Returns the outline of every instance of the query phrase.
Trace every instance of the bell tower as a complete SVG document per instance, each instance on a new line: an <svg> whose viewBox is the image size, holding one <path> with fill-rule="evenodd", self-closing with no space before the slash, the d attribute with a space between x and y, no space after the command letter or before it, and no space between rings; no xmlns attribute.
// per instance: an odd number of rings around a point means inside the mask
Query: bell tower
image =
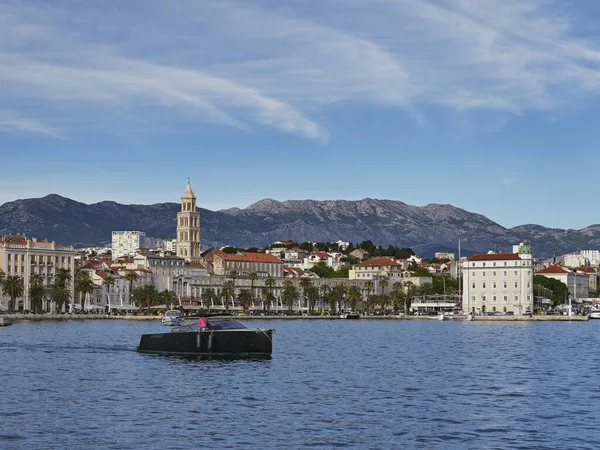
<svg viewBox="0 0 600 450"><path fill-rule="evenodd" d="M181 210L177 215L177 249L176 254L189 262L195 262L200 260L200 216L196 209L196 198L193 192L188 177L188 183L181 199Z"/></svg>

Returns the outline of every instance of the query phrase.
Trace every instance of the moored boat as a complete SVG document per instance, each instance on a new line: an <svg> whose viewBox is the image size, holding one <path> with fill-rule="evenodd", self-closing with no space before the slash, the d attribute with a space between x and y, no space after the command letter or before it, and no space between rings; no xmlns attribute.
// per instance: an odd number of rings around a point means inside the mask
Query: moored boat
<svg viewBox="0 0 600 450"><path fill-rule="evenodd" d="M600 319L600 308L595 307L590 313L589 319Z"/></svg>
<svg viewBox="0 0 600 450"><path fill-rule="evenodd" d="M340 315L340 318L345 319L358 319L360 318L360 314L357 312L351 311L353 312L344 313Z"/></svg>
<svg viewBox="0 0 600 450"><path fill-rule="evenodd" d="M140 343L137 348L138 352L172 355L201 356L270 356L272 352L272 335L275 330L251 329L246 327L238 321L232 320L211 320L203 322L206 326L198 327L198 324L182 326L173 328L170 333L145 334L141 336Z"/></svg>
<svg viewBox="0 0 600 450"><path fill-rule="evenodd" d="M169 310L165 312L162 321L163 325L168 326L183 326L185 323L184 318L181 312L177 310Z"/></svg>
<svg viewBox="0 0 600 450"><path fill-rule="evenodd" d="M0 318L0 327L3 327L12 325L12 322L9 322L3 318Z"/></svg>

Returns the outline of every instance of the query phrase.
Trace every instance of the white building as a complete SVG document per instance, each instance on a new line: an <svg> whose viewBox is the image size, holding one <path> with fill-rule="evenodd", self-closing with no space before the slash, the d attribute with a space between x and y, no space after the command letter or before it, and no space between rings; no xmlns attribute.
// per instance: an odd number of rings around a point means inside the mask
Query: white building
<svg viewBox="0 0 600 450"><path fill-rule="evenodd" d="M54 242L40 241L34 238L28 238L21 236L0 236L0 270L4 272L5 276L18 276L22 278L24 283L24 293L22 297L16 299L15 310L32 310L28 294L30 277L33 273L41 276L45 287L51 286L58 269L66 269L70 271L71 279L74 280L74 261L76 253L73 247L63 246ZM0 309L7 309L9 299L3 296L0 290ZM53 306L46 304L42 306L44 310L54 311ZM73 281L69 287L73 298Z"/></svg>
<svg viewBox="0 0 600 450"><path fill-rule="evenodd" d="M553 264L548 267L538 271L536 274L540 275L560 281L566 285L573 300L584 298L588 298L590 295L590 287L589 274L583 271L579 271L569 269L558 264Z"/></svg>
<svg viewBox="0 0 600 450"><path fill-rule="evenodd" d="M464 312L480 314L488 312L512 313L516 315L528 314L533 312L533 260L531 248L526 241L518 247L520 253L492 253L475 255L467 258L462 267L463 285L462 307Z"/></svg>
<svg viewBox="0 0 600 450"><path fill-rule="evenodd" d="M166 252L170 252L174 254L177 252L177 239L170 239L172 240L167 240L163 241L163 250Z"/></svg>
<svg viewBox="0 0 600 450"><path fill-rule="evenodd" d="M443 260L445 259L450 261L454 261L455 259L455 254L450 252L435 252L434 257L439 260Z"/></svg>
<svg viewBox="0 0 600 450"><path fill-rule="evenodd" d="M583 250L579 253L588 260L591 266L599 266L600 264L600 250Z"/></svg>
<svg viewBox="0 0 600 450"><path fill-rule="evenodd" d="M145 246L146 233L141 231L112 231L112 244L111 249L113 260L120 256L129 255L136 253L141 248Z"/></svg>

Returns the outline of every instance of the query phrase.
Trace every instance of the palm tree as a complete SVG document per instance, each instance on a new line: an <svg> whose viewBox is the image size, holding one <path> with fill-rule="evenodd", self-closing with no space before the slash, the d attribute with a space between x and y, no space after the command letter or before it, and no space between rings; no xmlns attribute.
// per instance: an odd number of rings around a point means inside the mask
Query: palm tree
<svg viewBox="0 0 600 450"><path fill-rule="evenodd" d="M367 289L367 297L369 296L372 290L374 290L374 284L372 280L368 280L365 284L365 288Z"/></svg>
<svg viewBox="0 0 600 450"><path fill-rule="evenodd" d="M231 298L232 301L235 296L235 286L234 281L230 280L229 280L224 283L223 283L221 291L221 297L224 299L225 303L226 310L229 311L229 303L228 299Z"/></svg>
<svg viewBox="0 0 600 450"><path fill-rule="evenodd" d="M269 291L268 299L270 303L276 299L276 298L274 294L273 295L273 290L276 286L276 281L272 276L268 276L264 281L264 285L268 287Z"/></svg>
<svg viewBox="0 0 600 450"><path fill-rule="evenodd" d="M387 287L389 283L387 277L382 277L380 280L379 284L381 288L381 295L385 295L384 294L385 287Z"/></svg>
<svg viewBox="0 0 600 450"><path fill-rule="evenodd" d="M39 275L34 273L30 276L29 281L29 285L28 294L32 311L37 314L41 312L43 303L45 296L45 291L43 283L43 278Z"/></svg>
<svg viewBox="0 0 600 450"><path fill-rule="evenodd" d="M329 301L328 300L329 294L331 289L329 285L325 284L324 284L320 286L320 288L322 295L322 302L321 311L323 314L324 308L324 304Z"/></svg>
<svg viewBox="0 0 600 450"><path fill-rule="evenodd" d="M16 275L11 275L6 277L2 284L2 291L4 296L10 296L10 299L8 307L8 312L14 312L17 297L22 297L24 292L24 279Z"/></svg>
<svg viewBox="0 0 600 450"><path fill-rule="evenodd" d="M110 304L111 293L111 289L113 285L117 282L116 281L114 277L110 275L107 275L103 280L102 284L107 288L108 298L108 303Z"/></svg>
<svg viewBox="0 0 600 450"><path fill-rule="evenodd" d="M309 301L308 300L308 293L313 285L312 280L309 278L305 277L300 280L299 284L302 289L303 297L305 298L307 305L307 309L310 310L308 306Z"/></svg>
<svg viewBox="0 0 600 450"><path fill-rule="evenodd" d="M352 311L356 310L357 301L361 299L361 295L359 290L357 286L353 285L348 289L347 294L347 298L350 304L350 307Z"/></svg>
<svg viewBox="0 0 600 450"><path fill-rule="evenodd" d="M207 288L202 290L201 299L205 301L208 307L209 310L211 305L213 305L213 301L217 299L217 296L214 289L209 287L210 288Z"/></svg>
<svg viewBox="0 0 600 450"><path fill-rule="evenodd" d="M247 289L242 289L239 293L238 298L239 296L240 303L243 308L245 314L247 314L249 310L253 303L253 297L252 292Z"/></svg>
<svg viewBox="0 0 600 450"><path fill-rule="evenodd" d="M159 294L154 285L147 285L140 287L136 288L132 293L132 299L140 305L140 310L144 304L148 312L148 314L151 306L158 304L159 298Z"/></svg>
<svg viewBox="0 0 600 450"><path fill-rule="evenodd" d="M270 307L269 306L274 299L274 297L269 287L263 287L262 290L263 306L263 310L265 311L270 309Z"/></svg>
<svg viewBox="0 0 600 450"><path fill-rule="evenodd" d="M62 287L66 287L71 283L72 279L73 278L70 270L65 268L60 268L56 270L55 279L55 284Z"/></svg>
<svg viewBox="0 0 600 450"><path fill-rule="evenodd" d="M75 278L75 292L79 293L80 297L80 303L82 313L84 310L85 304L85 300L88 294L93 293L95 285L90 276L89 272L80 271L82 272L78 272Z"/></svg>
<svg viewBox="0 0 600 450"><path fill-rule="evenodd" d="M178 305L178 298L176 293L167 289L164 289L159 295L160 302L161 304L163 303L168 307L173 304L177 303Z"/></svg>
<svg viewBox="0 0 600 450"><path fill-rule="evenodd" d="M282 299L284 304L288 306L288 311L292 312L294 301L298 300L299 294L297 287L289 280L283 281L283 286Z"/></svg>
<svg viewBox="0 0 600 450"><path fill-rule="evenodd" d="M253 297L255 296L254 287L254 282L258 279L258 275L257 273L253 271L248 274L248 278L251 282L251 293Z"/></svg>
<svg viewBox="0 0 600 450"><path fill-rule="evenodd" d="M337 283L331 290L331 294L329 298L330 306L330 310L332 314L336 314L337 306L341 304L346 290L345 286L341 283Z"/></svg>
<svg viewBox="0 0 600 450"><path fill-rule="evenodd" d="M306 294L307 299L308 303L308 314L312 314L315 305L317 300L319 299L319 290L316 286L312 285L311 285L308 290Z"/></svg>
<svg viewBox="0 0 600 450"><path fill-rule="evenodd" d="M125 280L129 282L129 292L130 302L131 304L132 290L132 286L133 282L137 281L138 277L139 278L137 274L134 272L129 272L124 278L125 278Z"/></svg>

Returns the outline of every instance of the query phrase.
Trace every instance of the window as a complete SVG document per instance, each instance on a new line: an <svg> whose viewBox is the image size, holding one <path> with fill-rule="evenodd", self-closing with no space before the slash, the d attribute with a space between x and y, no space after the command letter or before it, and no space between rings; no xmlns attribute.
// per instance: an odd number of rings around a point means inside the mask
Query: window
<svg viewBox="0 0 600 450"><path fill-rule="evenodd" d="M483 261L483 267L487 266L486 265L485 261L484 263Z"/></svg>
<svg viewBox="0 0 600 450"><path fill-rule="evenodd" d="M473 303L476 301L476 297L474 296L472 296L471 299Z"/></svg>
<svg viewBox="0 0 600 450"><path fill-rule="evenodd" d="M475 289L475 283L473 283L472 286L473 289Z"/></svg>
<svg viewBox="0 0 600 450"><path fill-rule="evenodd" d="M514 275L517 276L518 276L518 272L516 271L514 271Z"/></svg>
<svg viewBox="0 0 600 450"><path fill-rule="evenodd" d="M503 284L504 288L507 288L507 283L506 280Z"/></svg>
<svg viewBox="0 0 600 450"><path fill-rule="evenodd" d="M514 297L516 303L517 301L518 303L518 295L517 295Z"/></svg>
<svg viewBox="0 0 600 450"><path fill-rule="evenodd" d="M494 294L493 298L493 302L496 302L497 298Z"/></svg>
<svg viewBox="0 0 600 450"><path fill-rule="evenodd" d="M484 282L481 284L484 286L482 286L485 290L486 286L486 283Z"/></svg>
<svg viewBox="0 0 600 450"><path fill-rule="evenodd" d="M486 272L484 270L482 274L484 276L486 276Z"/></svg>
<svg viewBox="0 0 600 450"><path fill-rule="evenodd" d="M518 282L515 281L514 283L514 287L517 288L518 286Z"/></svg>
<svg viewBox="0 0 600 450"><path fill-rule="evenodd" d="M486 301L486 297L484 294L482 297L482 302L485 302Z"/></svg>
<svg viewBox="0 0 600 450"><path fill-rule="evenodd" d="M472 266L475 267L475 263L472 263Z"/></svg>
<svg viewBox="0 0 600 450"><path fill-rule="evenodd" d="M496 276L496 272L495 271L492 273L494 277Z"/></svg>
<svg viewBox="0 0 600 450"><path fill-rule="evenodd" d="M530 276L531 275L531 271L527 271L527 275Z"/></svg>
<svg viewBox="0 0 600 450"><path fill-rule="evenodd" d="M504 265L505 266L507 266L507 262L505 260Z"/></svg>
<svg viewBox="0 0 600 450"><path fill-rule="evenodd" d="M527 288L530 288L530 283L528 280L527 284Z"/></svg>
<svg viewBox="0 0 600 450"><path fill-rule="evenodd" d="M496 266L496 262L493 262L493 266L495 267Z"/></svg>
<svg viewBox="0 0 600 450"><path fill-rule="evenodd" d="M476 273L477 272L472 272L472 276L475 277Z"/></svg>
<svg viewBox="0 0 600 450"><path fill-rule="evenodd" d="M504 302L507 302L508 300L507 296L504 296L503 298Z"/></svg>
<svg viewBox="0 0 600 450"><path fill-rule="evenodd" d="M503 275L506 276L507 276L507 271L504 271Z"/></svg>
<svg viewBox="0 0 600 450"><path fill-rule="evenodd" d="M495 290L496 286L496 282L493 282L493 287Z"/></svg>

